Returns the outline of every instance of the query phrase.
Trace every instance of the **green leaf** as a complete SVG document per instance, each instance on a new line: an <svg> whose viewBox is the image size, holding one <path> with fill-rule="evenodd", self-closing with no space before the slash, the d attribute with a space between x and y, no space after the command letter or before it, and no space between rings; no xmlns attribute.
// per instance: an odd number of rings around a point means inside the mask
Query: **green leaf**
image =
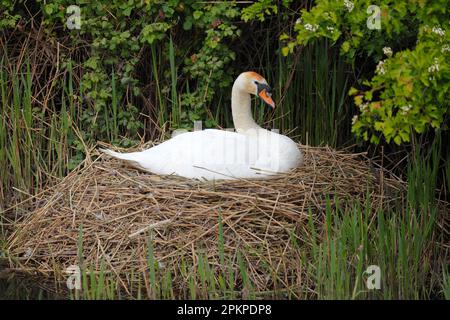
<svg viewBox="0 0 450 320"><path fill-rule="evenodd" d="M192 27L192 20L190 19L186 19L183 24L183 29L186 30L186 31L191 29Z"/></svg>
<svg viewBox="0 0 450 320"><path fill-rule="evenodd" d="M341 48L344 53L347 53L350 49L350 43L348 41L344 41L346 42L342 43Z"/></svg>
<svg viewBox="0 0 450 320"><path fill-rule="evenodd" d="M350 96L354 95L359 92L358 91L356 88L352 87L351 87L348 93L349 97Z"/></svg>
<svg viewBox="0 0 450 320"><path fill-rule="evenodd" d="M47 4L46 6L45 4L44 11L45 13L50 16L53 12L54 6L53 8L53 4Z"/></svg>
<svg viewBox="0 0 450 320"><path fill-rule="evenodd" d="M203 13L200 11L194 11L193 16L193 18L197 20L201 17Z"/></svg>
<svg viewBox="0 0 450 320"><path fill-rule="evenodd" d="M289 39L289 37L286 33L282 33L279 38L280 41L284 41L288 39Z"/></svg>

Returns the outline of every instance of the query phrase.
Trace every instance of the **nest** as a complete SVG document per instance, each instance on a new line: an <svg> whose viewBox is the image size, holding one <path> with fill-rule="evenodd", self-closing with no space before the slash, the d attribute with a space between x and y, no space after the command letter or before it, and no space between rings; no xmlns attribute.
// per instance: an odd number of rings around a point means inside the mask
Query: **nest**
<svg viewBox="0 0 450 320"><path fill-rule="evenodd" d="M206 261L217 277L222 269L221 260L225 256L228 268L233 268L238 275L242 261L248 268L248 277L256 291L268 290L274 286L273 277L267 277L268 271L278 279L277 288L292 288L298 284L301 273L293 256L297 254L294 247L305 242L304 236L308 220L319 223L323 220L327 204L333 206L335 197L339 197L342 206L363 202L369 196L374 211L389 201L389 192L402 189L404 185L396 179L387 178L383 171L374 167L364 154L350 154L325 147L319 148L300 146L305 156L305 163L291 173L267 180L248 180L201 182L173 176L158 176L127 167L120 161L102 156L72 172L54 187L32 198L34 209L23 217L9 237L8 246L11 268L48 275L62 281L68 276L64 272L67 267L81 263L94 273L104 270L116 276L122 289L132 296L130 274L140 275L147 287L149 264L149 240L159 269L170 272L173 287L183 293L188 286L188 277L195 273L200 260ZM190 267L183 271L183 265ZM238 276L235 285L239 287Z"/></svg>

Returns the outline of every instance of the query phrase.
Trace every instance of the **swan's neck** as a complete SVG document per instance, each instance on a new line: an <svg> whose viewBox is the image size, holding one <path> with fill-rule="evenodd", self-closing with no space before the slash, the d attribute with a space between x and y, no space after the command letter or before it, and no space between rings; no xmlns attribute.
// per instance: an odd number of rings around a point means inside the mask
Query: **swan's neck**
<svg viewBox="0 0 450 320"><path fill-rule="evenodd" d="M232 104L231 102L232 114L233 120L236 131L240 133L244 133L247 131L253 131L258 129L262 129L254 120L252 116L251 107L251 99L250 94L245 91L241 89L239 83L235 82L232 89Z"/></svg>

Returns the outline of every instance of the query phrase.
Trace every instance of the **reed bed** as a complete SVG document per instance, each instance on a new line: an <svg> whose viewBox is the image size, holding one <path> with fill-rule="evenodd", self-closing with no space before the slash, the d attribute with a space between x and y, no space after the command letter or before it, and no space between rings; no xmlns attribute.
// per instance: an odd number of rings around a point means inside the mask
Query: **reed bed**
<svg viewBox="0 0 450 320"><path fill-rule="evenodd" d="M305 163L291 173L267 180L244 180L207 182L190 180L173 176L158 176L128 167L122 162L103 155L91 161L89 156L83 164L53 187L31 198L20 206L34 208L17 223L7 242L10 268L18 271L49 276L58 281L66 279L65 269L72 265L81 265L91 274L106 273L116 275L119 286L130 294L131 275L141 275L142 287L149 287L151 292L156 272L168 274L171 287L176 292L182 292L193 283L188 280L202 269L207 269L217 283L226 282L229 287L243 289L247 283L252 283L252 290L259 292L275 289L293 290L302 285L302 271L298 263L298 248L307 244L307 223L324 223L326 207L334 206L337 198L341 199L340 207L352 206L358 202L363 206L369 199L373 213L389 204L399 191L404 190L404 184L396 178L390 178L383 170L375 168L364 154L351 154L326 147L310 147L299 145L305 155ZM224 281L222 273L227 275Z"/></svg>

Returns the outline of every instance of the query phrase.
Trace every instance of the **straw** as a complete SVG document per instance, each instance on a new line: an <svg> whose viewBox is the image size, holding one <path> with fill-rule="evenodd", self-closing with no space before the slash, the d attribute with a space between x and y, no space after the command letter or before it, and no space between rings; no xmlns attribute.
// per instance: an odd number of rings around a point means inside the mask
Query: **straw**
<svg viewBox="0 0 450 320"><path fill-rule="evenodd" d="M374 169L364 154L350 154L325 147L309 147L300 145L305 157L304 164L292 172L269 180L247 180L203 182L172 176L159 176L128 167L121 161L104 156L72 172L55 186L31 198L28 204L33 209L16 226L8 240L11 268L51 276L63 281L65 268L79 264L78 250L80 230L82 226L83 263L99 273L103 260L107 270L123 278L121 283L126 283L126 274L148 271L147 247L150 231L152 235L155 260L176 275L180 267L181 260L194 263L193 250L203 250L212 266L220 271L219 242L219 211L223 224L223 248L225 256L234 257L238 250L250 268L248 276L257 287L265 285L263 275L267 267L277 273L281 280L298 268L290 258L294 249L290 239L294 235L301 244L303 227L307 222L311 213L316 221L321 221L325 214L327 194L333 206L335 197L347 200L348 206L360 201L362 206L368 194L371 198L373 211L389 202L388 195L404 188L403 183L384 172L383 179L379 179L381 170ZM186 287L186 280L180 276L173 276L173 286ZM236 261L231 267L240 270ZM262 259L266 265L263 270Z"/></svg>

